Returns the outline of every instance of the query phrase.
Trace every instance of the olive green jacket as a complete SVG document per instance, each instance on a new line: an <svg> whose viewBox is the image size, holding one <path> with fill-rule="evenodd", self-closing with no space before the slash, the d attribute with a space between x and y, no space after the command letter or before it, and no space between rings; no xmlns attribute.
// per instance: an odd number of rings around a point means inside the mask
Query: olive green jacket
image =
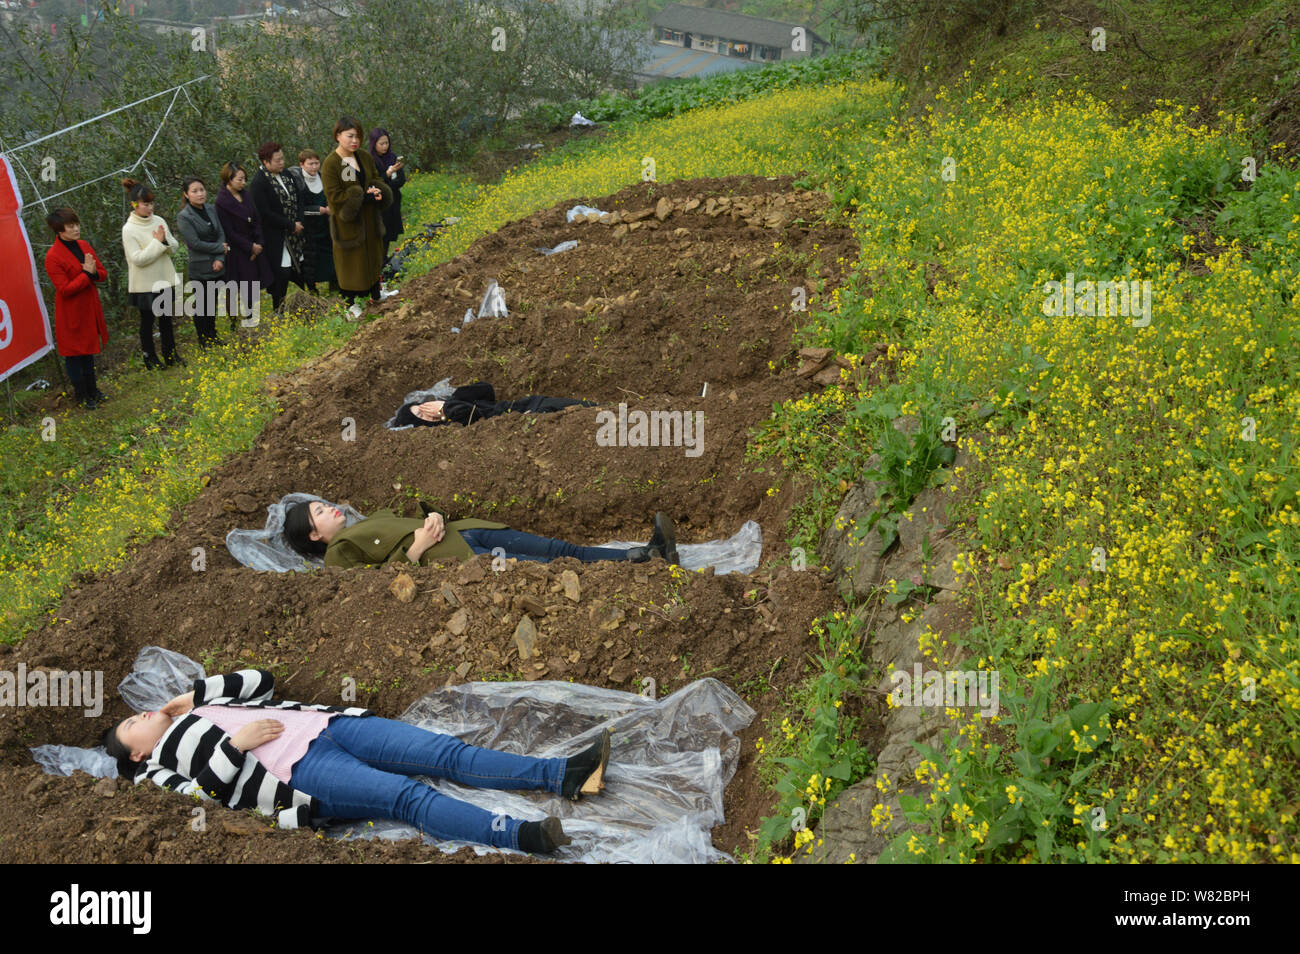
<svg viewBox="0 0 1300 954"><path fill-rule="evenodd" d="M324 560L326 566L348 568L399 561L409 563L406 552L413 543L415 531L424 525L424 519L398 517L392 510L381 510L338 533L328 545ZM452 558L467 560L474 555L469 545L459 533L458 529L507 529L507 524L475 519L463 519L447 522L443 539L423 553L419 561L420 565Z"/></svg>

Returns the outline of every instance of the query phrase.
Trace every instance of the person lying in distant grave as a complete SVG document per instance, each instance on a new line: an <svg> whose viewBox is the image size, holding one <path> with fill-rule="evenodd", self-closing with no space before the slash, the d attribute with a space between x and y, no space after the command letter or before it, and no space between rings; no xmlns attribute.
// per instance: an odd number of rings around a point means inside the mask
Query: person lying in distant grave
<svg viewBox="0 0 1300 954"><path fill-rule="evenodd" d="M107 728L102 741L109 755L117 760L119 774L138 783L147 778L168 790L217 800L231 809L256 809L277 819L280 828L299 828L321 818L383 818L403 821L438 839L467 841L538 853L551 853L570 842L556 816L537 823L496 814L443 794L411 776L428 775L482 788L549 791L573 800L604 790L611 736L607 729L590 748L567 758L536 758L467 745L457 738L377 716L366 709L272 700L275 679L268 671L251 669L196 680L192 690L171 700L159 710L132 716Z"/></svg>
<svg viewBox="0 0 1300 954"><path fill-rule="evenodd" d="M593 402L575 399L530 395L514 400L497 400L493 386L486 382L480 381L469 385L457 387L449 399L409 403L402 406L391 424L396 428L415 426L433 426L455 422L465 426L475 421L510 413L545 413L557 411L572 406L598 406Z"/></svg>
<svg viewBox="0 0 1300 954"><path fill-rule="evenodd" d="M344 511L318 500L294 504L286 511L283 532L288 545L303 557L323 557L325 565L348 568L402 561L424 565L439 560L454 558L464 561L485 553L522 560L546 562L562 557L574 557L585 563L604 561L645 562L656 556L679 565L674 525L665 513L657 512L654 521L654 532L647 545L628 549L574 545L568 542L514 530L501 523L475 519L446 520L446 515L421 503L425 519L399 517L392 510L382 510L347 527Z"/></svg>

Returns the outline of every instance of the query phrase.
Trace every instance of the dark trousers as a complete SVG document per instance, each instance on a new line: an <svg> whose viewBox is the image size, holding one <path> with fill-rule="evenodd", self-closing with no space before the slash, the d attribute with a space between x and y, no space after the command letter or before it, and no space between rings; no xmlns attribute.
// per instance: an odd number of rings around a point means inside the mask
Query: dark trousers
<svg viewBox="0 0 1300 954"><path fill-rule="evenodd" d="M170 315L171 301L167 302L167 307L161 315L155 315L155 300L164 295L174 298L174 292L155 292L132 293L131 302L140 313L140 340L146 366L151 366L159 363L153 340L154 321L156 317L161 338L162 352L163 359L169 362L176 360L176 352L173 321Z"/></svg>
<svg viewBox="0 0 1300 954"><path fill-rule="evenodd" d="M288 267L282 267L277 265L273 267L273 281L270 289L273 309L278 310L284 302L292 273L292 269Z"/></svg>
<svg viewBox="0 0 1300 954"><path fill-rule="evenodd" d="M628 550L575 545L558 539L544 537L510 529L466 529L458 531L475 554L490 553L496 549L503 550L502 557L541 562L547 562L562 557L574 557L585 563L603 561L627 561Z"/></svg>
<svg viewBox="0 0 1300 954"><path fill-rule="evenodd" d="M73 386L76 397L81 401L97 398L100 393L97 384L93 359L93 355L79 355L75 356L65 356L65 366L69 379Z"/></svg>
<svg viewBox="0 0 1300 954"><path fill-rule="evenodd" d="M216 318L218 290L214 287L222 279L197 279L201 284L201 290L197 295L193 305L196 334L199 346L205 348L219 343L216 327Z"/></svg>

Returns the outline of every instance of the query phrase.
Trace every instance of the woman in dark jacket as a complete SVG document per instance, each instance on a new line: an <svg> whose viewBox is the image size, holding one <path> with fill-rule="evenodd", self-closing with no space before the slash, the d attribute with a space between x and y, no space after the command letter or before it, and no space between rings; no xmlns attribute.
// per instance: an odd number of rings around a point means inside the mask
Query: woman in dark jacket
<svg viewBox="0 0 1300 954"><path fill-rule="evenodd" d="M333 248L330 236L329 217L332 213L326 199L320 174L321 160L316 151L305 149L298 154L299 165L288 170L296 186L305 229L302 267L304 288L316 294L316 283L327 280L332 291L338 291L333 262Z"/></svg>
<svg viewBox="0 0 1300 954"><path fill-rule="evenodd" d="M383 175L379 173L370 154L360 148L364 131L357 120L345 116L334 125L334 138L338 145L323 161L320 173L327 201L331 209L330 224L335 269L340 287L345 297L354 302L358 296L367 295L374 301L380 300L380 284L384 261L384 227L382 213L392 201L392 191Z"/></svg>
<svg viewBox="0 0 1300 954"><path fill-rule="evenodd" d="M223 166L221 176L223 184L215 203L221 225L231 248L226 261L227 281L239 282L242 302L227 302L232 332L243 309L254 309L263 289L270 289L273 278L266 253L260 216L252 200L246 193L247 173L238 162L232 161Z"/></svg>
<svg viewBox="0 0 1300 954"><path fill-rule="evenodd" d="M293 181L284 175L284 156L280 144L268 141L259 148L258 155L261 165L249 185L249 192L261 218L269 266L273 275L271 290L273 309L280 311L291 278L302 285L301 272L304 226Z"/></svg>
<svg viewBox="0 0 1300 954"><path fill-rule="evenodd" d="M52 211L45 220L57 237L45 258L45 268L55 288L55 328L58 353L65 357L65 365L79 404L93 410L106 398L97 387L93 358L109 340L106 320L96 285L106 280L106 271L89 243L80 239L80 220L72 209L65 207Z"/></svg>
<svg viewBox="0 0 1300 954"><path fill-rule="evenodd" d="M401 209L401 190L406 181L406 175L403 169L405 159L399 159L392 148L391 138L386 130L380 127L371 132L369 138L369 148L378 172L384 176L393 193L393 202L383 212L385 231L383 259L387 262L391 245L404 230Z"/></svg>
<svg viewBox="0 0 1300 954"><path fill-rule="evenodd" d="M206 206L207 193L204 183L197 176L185 179L182 187L185 203L177 217L177 233L187 247L189 255L188 278L199 286L194 303L194 319L197 338L201 347L219 344L216 327L217 284L226 280L225 261L229 248L218 216Z"/></svg>
<svg viewBox="0 0 1300 954"><path fill-rule="evenodd" d="M508 413L545 413L557 411L570 406L596 406L594 402L582 400L531 395L512 401L497 401L492 384L480 381L473 384L456 388L450 399L443 401L435 400L404 405L398 412L393 423L393 427L420 426L433 426L454 422L466 426L475 421Z"/></svg>

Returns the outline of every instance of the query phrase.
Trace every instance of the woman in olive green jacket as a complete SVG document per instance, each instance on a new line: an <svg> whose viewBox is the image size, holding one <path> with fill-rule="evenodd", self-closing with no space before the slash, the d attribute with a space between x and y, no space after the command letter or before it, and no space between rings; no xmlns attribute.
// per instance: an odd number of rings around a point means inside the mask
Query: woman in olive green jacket
<svg viewBox="0 0 1300 954"><path fill-rule="evenodd" d="M674 564L678 563L673 523L664 513L656 513L654 534L647 546L625 549L582 546L510 529L504 524L484 520L464 519L448 522L442 512L427 509L425 519L399 517L392 510L381 510L347 528L344 512L321 501L297 503L285 513L284 536L291 547L303 556L323 557L326 565L347 568L400 561L424 565L443 559L469 559L476 554L487 553L508 558L546 562L566 555L588 563L607 560L644 562L657 555Z"/></svg>

